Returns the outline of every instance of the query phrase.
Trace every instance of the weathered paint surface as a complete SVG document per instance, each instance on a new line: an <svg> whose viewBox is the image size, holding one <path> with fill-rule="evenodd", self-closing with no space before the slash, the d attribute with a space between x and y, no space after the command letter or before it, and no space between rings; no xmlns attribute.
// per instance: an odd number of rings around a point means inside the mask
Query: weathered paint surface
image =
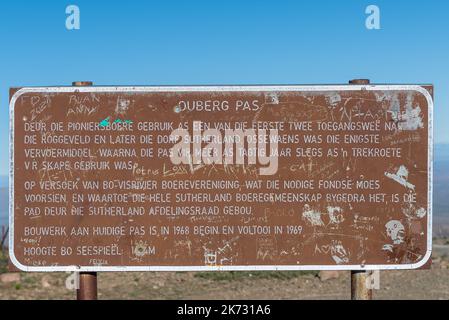
<svg viewBox="0 0 449 320"><path fill-rule="evenodd" d="M83 270L87 271L130 270L373 269L418 268L429 259L431 246L432 86L344 86L212 87L159 87L25 88L16 92L11 99L11 231L10 247L12 259L16 266L27 271ZM199 130L216 129L226 137L225 128L257 124L259 129L277 128L278 154L275 172L260 170L268 166L260 156L255 163L233 164L200 162L174 164L169 154L176 142L167 140L173 129L182 128L193 134L193 122L207 124Z"/></svg>

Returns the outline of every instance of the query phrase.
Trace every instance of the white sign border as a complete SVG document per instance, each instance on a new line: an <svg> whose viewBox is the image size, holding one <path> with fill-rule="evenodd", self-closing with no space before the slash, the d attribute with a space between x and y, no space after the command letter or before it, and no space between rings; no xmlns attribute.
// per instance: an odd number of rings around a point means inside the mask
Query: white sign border
<svg viewBox="0 0 449 320"><path fill-rule="evenodd" d="M311 85L247 86L133 86L51 87L27 87L19 89L12 97L10 103L10 140L9 197L9 256L12 263L19 269L26 272L95 272L146 271L244 271L321 270L395 270L416 269L425 265L431 256L432 250L432 238L433 170L433 111L434 105L432 95L421 85L368 85ZM274 265L252 266L25 266L16 259L14 252L14 118L14 109L15 103L20 96L27 93L64 93L87 92L101 92L105 93L130 92L140 93L149 92L219 92L284 91L311 92L342 91L361 91L359 90L376 91L398 91L403 90L416 91L424 95L428 103L428 204L427 217L428 223L427 228L427 248L426 253L422 260L414 264L360 265L306 265L278 266Z"/></svg>

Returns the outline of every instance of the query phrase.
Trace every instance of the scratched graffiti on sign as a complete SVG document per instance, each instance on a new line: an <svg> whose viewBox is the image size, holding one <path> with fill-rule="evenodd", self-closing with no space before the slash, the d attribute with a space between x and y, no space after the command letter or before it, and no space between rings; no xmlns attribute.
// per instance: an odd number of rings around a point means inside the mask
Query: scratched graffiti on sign
<svg viewBox="0 0 449 320"><path fill-rule="evenodd" d="M357 269L419 268L429 259L431 243L431 179L433 90L431 86L366 86L196 87L143 87L27 88L12 90L11 107L11 258L15 265L26 271L111 270L228 270L261 269Z"/></svg>

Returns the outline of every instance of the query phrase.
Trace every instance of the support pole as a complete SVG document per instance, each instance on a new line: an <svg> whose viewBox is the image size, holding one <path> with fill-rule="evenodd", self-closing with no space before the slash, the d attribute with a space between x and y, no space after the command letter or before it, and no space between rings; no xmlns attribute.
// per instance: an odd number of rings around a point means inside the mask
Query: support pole
<svg viewBox="0 0 449 320"><path fill-rule="evenodd" d="M357 271L351 271L351 300L372 300L372 289L368 289L367 282L368 284L368 278L371 274L371 271L359 270ZM349 84L356 85L366 85L370 84L370 79L354 79L349 81Z"/></svg>
<svg viewBox="0 0 449 320"><path fill-rule="evenodd" d="M77 296L77 300L97 300L97 272L80 272L79 277L79 283L76 292ZM72 86L84 87L87 86L92 86L94 82L86 81L78 81L72 83Z"/></svg>
<svg viewBox="0 0 449 320"><path fill-rule="evenodd" d="M77 290L77 300L97 300L97 273L95 272L81 272L79 275L79 287Z"/></svg>
<svg viewBox="0 0 449 320"><path fill-rule="evenodd" d="M360 270L356 271L351 271L351 300L372 300L372 289L368 289L367 285L368 281L368 277L371 275L371 271Z"/></svg>

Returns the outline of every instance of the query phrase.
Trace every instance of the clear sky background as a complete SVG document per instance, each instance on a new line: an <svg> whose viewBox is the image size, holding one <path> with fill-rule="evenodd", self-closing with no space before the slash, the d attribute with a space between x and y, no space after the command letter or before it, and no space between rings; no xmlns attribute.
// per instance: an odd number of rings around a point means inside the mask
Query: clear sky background
<svg viewBox="0 0 449 320"><path fill-rule="evenodd" d="M380 1L376 0L252 1L135 1L23 1L0 1L0 146L0 176L8 173L9 116L8 107L9 87L19 86L69 85L76 80L90 80L99 85L264 84L341 84L353 78L369 78L374 83L430 83L435 85L435 143L449 143L449 1L441 0L414 1L396 0ZM69 31L65 26L65 8L72 3L80 7L81 14L81 29ZM368 30L365 26L365 8L371 4L378 5L381 15L381 30Z"/></svg>

